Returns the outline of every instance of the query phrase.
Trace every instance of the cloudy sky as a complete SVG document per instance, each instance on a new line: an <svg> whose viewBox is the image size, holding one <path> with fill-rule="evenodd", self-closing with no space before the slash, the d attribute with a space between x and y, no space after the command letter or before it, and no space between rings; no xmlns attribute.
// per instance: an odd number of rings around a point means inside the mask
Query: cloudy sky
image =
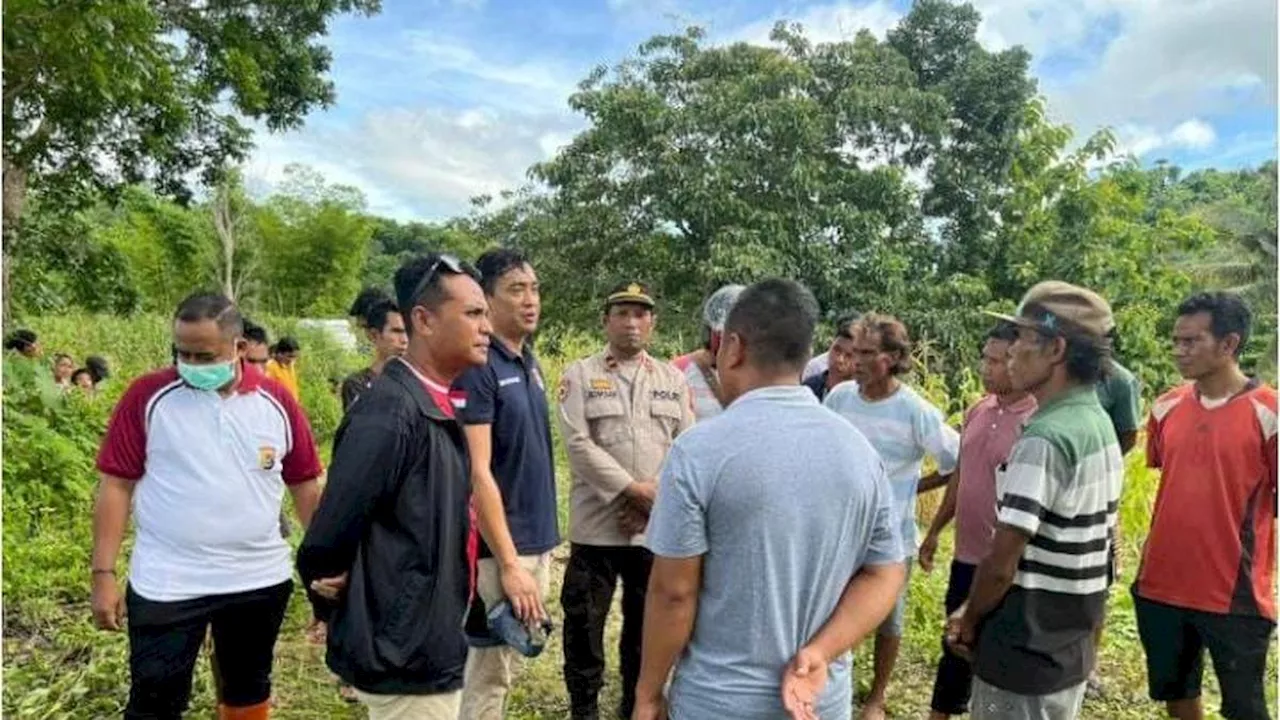
<svg viewBox="0 0 1280 720"><path fill-rule="evenodd" d="M330 40L338 101L330 110L313 114L302 131L278 135L261 134L246 172L259 186L277 182L286 164L300 162L318 169L331 181L355 185L367 194L371 211L402 219L435 220L466 211L468 198L521 185L528 166L550 155L584 125L567 107L566 98L592 67L628 57L645 38L696 24L706 27L714 40L765 40L775 20L788 19L803 23L814 40L839 40L865 27L882 36L906 10L910 0L816 3L744 0L383 0L384 11L374 18L344 17L333 24ZM1115 128L1123 149L1149 162L1165 158L1186 167L1253 165L1276 154L1277 40L1274 0L973 0L984 17L980 39L992 49L1023 44L1034 55L1035 71L1055 119L1071 122L1080 137L1103 125Z"/></svg>

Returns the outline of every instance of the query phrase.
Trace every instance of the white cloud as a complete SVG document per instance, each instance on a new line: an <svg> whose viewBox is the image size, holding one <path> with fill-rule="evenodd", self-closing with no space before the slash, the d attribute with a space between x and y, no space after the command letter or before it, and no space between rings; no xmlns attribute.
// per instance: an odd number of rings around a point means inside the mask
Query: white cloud
<svg viewBox="0 0 1280 720"><path fill-rule="evenodd" d="M1162 132L1152 127L1128 124L1117 127L1117 152L1122 155L1131 154L1140 158L1151 155L1157 151L1188 150L1193 151L1203 151L1215 145L1217 141L1217 134L1215 128L1207 122L1197 118L1193 118L1180 123L1170 131Z"/></svg>
<svg viewBox="0 0 1280 720"><path fill-rule="evenodd" d="M1173 145L1194 149L1202 149L1212 146L1216 141L1217 137L1213 126L1199 119L1193 119L1184 122L1177 126L1170 135L1170 140Z"/></svg>
<svg viewBox="0 0 1280 720"><path fill-rule="evenodd" d="M262 145L246 172L260 181L277 182L286 164L297 161L317 168L329 181L353 185L367 192L371 212L398 218L428 218L441 219L464 212L472 196L493 194L525 184L527 167L547 158L577 130L577 120L556 114L517 115L483 107L452 111L429 108L388 108L371 111L354 127L305 131L285 136L273 136Z"/></svg>
<svg viewBox="0 0 1280 720"><path fill-rule="evenodd" d="M1086 132L1102 125L1118 125L1126 122L1167 128L1189 116L1206 116L1232 112L1251 102L1274 107L1276 100L1276 19L1273 4L1254 0L1177 0L1163 3L1157 12L1131 12L1124 16L1121 32L1106 48L1094 69L1071 82L1049 87L1050 97L1064 116Z"/></svg>

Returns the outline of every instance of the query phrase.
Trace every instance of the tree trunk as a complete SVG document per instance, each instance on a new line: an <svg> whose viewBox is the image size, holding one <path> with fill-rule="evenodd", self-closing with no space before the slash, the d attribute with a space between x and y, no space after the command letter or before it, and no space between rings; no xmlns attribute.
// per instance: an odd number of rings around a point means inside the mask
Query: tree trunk
<svg viewBox="0 0 1280 720"><path fill-rule="evenodd" d="M223 286L223 292L234 302L236 298L236 289L234 266L235 242L234 220L231 216L231 211L229 193L224 186L219 186L212 209L215 229L221 243L223 254L222 276Z"/></svg>
<svg viewBox="0 0 1280 720"><path fill-rule="evenodd" d="M2 252L0 252L0 315L6 325L10 321L11 293L10 282L12 261L16 255L15 246L26 197L28 176L26 169L13 165L7 158L3 161L2 178L2 218Z"/></svg>

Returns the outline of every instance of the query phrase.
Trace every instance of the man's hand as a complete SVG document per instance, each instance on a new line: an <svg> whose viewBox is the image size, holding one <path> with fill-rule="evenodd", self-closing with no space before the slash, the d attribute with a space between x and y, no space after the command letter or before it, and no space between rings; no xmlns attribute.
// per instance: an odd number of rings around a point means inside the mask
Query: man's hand
<svg viewBox="0 0 1280 720"><path fill-rule="evenodd" d="M500 570L500 580L503 592L517 618L527 625L540 622L547 617L537 582L531 573L525 569L518 562L513 565L505 566Z"/></svg>
<svg viewBox="0 0 1280 720"><path fill-rule="evenodd" d="M649 699L643 699L637 698L631 720L668 720L668 714L665 700L660 694L657 698Z"/></svg>
<svg viewBox="0 0 1280 720"><path fill-rule="evenodd" d="M620 533L630 536L641 534L646 530L648 522L648 515L635 505L626 501L619 510L617 516Z"/></svg>
<svg viewBox="0 0 1280 720"><path fill-rule="evenodd" d="M930 531L925 537L918 550L918 561L921 568L927 573L931 573L934 566L934 560L939 540L938 535L934 532Z"/></svg>
<svg viewBox="0 0 1280 720"><path fill-rule="evenodd" d="M645 480L632 482L623 492L627 500L635 505L647 515L651 512L657 493L657 483Z"/></svg>
<svg viewBox="0 0 1280 720"><path fill-rule="evenodd" d="M327 623L319 619L313 618L306 629L305 633L307 641L313 645L324 646L327 641Z"/></svg>
<svg viewBox="0 0 1280 720"><path fill-rule="evenodd" d="M818 720L815 704L827 684L828 674L828 663L820 653L810 648L802 648L787 666L784 672L781 687L782 700L785 708L792 720Z"/></svg>
<svg viewBox="0 0 1280 720"><path fill-rule="evenodd" d="M310 589L315 593L321 597L332 602L337 602L346 589L349 577L349 573L344 573L338 576L314 580L310 585Z"/></svg>
<svg viewBox="0 0 1280 720"><path fill-rule="evenodd" d="M974 646L976 642L976 626L967 616L967 602L948 618L945 631L945 641L952 652L964 659L972 662Z"/></svg>
<svg viewBox="0 0 1280 720"><path fill-rule="evenodd" d="M124 598L119 590L116 577L112 574L104 573L94 574L91 595L91 607L95 625L100 629L112 631L121 631L126 613Z"/></svg>

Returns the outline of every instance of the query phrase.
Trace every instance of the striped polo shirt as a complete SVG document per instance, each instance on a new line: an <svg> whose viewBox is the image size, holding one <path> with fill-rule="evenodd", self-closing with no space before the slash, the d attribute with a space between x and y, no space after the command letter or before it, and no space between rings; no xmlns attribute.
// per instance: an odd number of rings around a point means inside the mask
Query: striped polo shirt
<svg viewBox="0 0 1280 720"><path fill-rule="evenodd" d="M1123 479L1123 461L1114 429L1092 386L1076 388L1044 402L1029 420L1003 468L997 471L997 525L1023 533L1029 538L1011 588L998 608L984 619L976 655L975 673L989 684L1023 695L1045 695L1085 682L1094 660L1093 630L1101 619L1109 586L1108 557Z"/></svg>
<svg viewBox="0 0 1280 720"><path fill-rule="evenodd" d="M318 478L322 470L309 424L291 393L250 363L243 363L237 390L228 396L196 389L182 381L172 366L136 379L115 408L96 461L101 473L136 482L133 498L136 539L130 561L129 584L137 594L151 601L171 602L258 589L282 583L292 577L291 549L279 531L279 515L285 487Z"/></svg>

